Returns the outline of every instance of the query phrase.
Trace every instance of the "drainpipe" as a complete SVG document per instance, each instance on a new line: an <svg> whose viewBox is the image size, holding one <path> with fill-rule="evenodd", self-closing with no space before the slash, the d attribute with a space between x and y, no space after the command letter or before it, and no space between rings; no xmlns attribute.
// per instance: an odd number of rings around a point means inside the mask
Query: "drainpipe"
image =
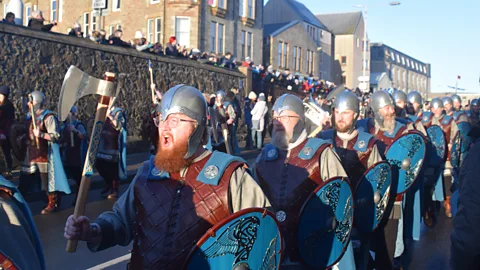
<svg viewBox="0 0 480 270"><path fill-rule="evenodd" d="M166 10L167 0L164 0L163 7L163 26L162 24L163 30L163 38L162 45L165 51L166 47L166 33L167 29L166 24Z"/></svg>
<svg viewBox="0 0 480 270"><path fill-rule="evenodd" d="M233 8L232 17L233 15L234 27L234 31L233 45L234 43L233 50L233 54L238 57L238 53L237 55L238 49L237 51L238 46L237 41L238 43L238 21L240 18L239 14L235 13L239 10L236 6L237 1L235 0L233 0L233 5L232 3ZM245 39L246 41L246 38Z"/></svg>

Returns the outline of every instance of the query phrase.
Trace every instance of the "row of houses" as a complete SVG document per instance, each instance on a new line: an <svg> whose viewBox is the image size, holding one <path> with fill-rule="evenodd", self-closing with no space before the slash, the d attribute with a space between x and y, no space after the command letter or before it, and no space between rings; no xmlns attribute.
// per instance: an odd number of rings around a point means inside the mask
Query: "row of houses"
<svg viewBox="0 0 480 270"><path fill-rule="evenodd" d="M416 90L426 93L430 90L430 65L382 43L364 42L365 30L365 22L361 12L356 12L314 15L302 2L294 0L269 0L264 6L264 0L90 0L83 1L68 0L23 0L23 24L27 24L33 10L42 10L46 20L59 22L53 31L65 33L77 22L81 24L84 33L104 29L108 35L121 28L126 39L133 37L136 31L141 31L149 42L166 44L171 36L176 36L179 44L191 49L193 48L222 55L228 52L232 53L237 60L243 60L249 57L255 64L272 65L274 69L281 70L289 69L293 73L298 73L305 76L312 75L317 78L350 88L357 88L365 78L359 78L364 74L371 79L366 82L366 88L371 90L392 87L407 91ZM18 2L22 0L0 0L2 12L6 14L9 3ZM107 8L99 10L92 8L92 2L105 4Z"/></svg>

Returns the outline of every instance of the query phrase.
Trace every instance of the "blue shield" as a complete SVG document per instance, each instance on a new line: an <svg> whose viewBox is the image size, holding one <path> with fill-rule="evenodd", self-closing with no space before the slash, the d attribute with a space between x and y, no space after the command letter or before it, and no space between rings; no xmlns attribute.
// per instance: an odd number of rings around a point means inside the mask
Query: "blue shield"
<svg viewBox="0 0 480 270"><path fill-rule="evenodd" d="M352 191L347 178L335 177L328 180L318 187L316 189L304 205L300 214L297 236L298 238L298 249L304 263L312 268L325 269L337 263L342 257L347 248L353 223L353 204Z"/></svg>
<svg viewBox="0 0 480 270"><path fill-rule="evenodd" d="M454 138L450 154L450 160L452 167L457 168L461 166L463 160L469 152L470 147L472 143L472 139L468 135L472 127L469 122L461 122L457 124L458 131Z"/></svg>
<svg viewBox="0 0 480 270"><path fill-rule="evenodd" d="M431 144L429 148L429 165L434 167L438 167L442 165L445 161L447 152L447 146L444 132L443 131L440 126L436 125L432 125L427 129L427 133L430 140Z"/></svg>
<svg viewBox="0 0 480 270"><path fill-rule="evenodd" d="M355 220L360 221L355 223L355 227L361 232L367 233L372 232L377 228L384 215L389 202L390 192L390 188L392 181L391 165L386 161L382 161L375 164L366 171L360 181L355 191Z"/></svg>
<svg viewBox="0 0 480 270"><path fill-rule="evenodd" d="M393 174L398 177L398 181L396 189L396 194L401 194L407 191L413 184L417 178L423 166L427 149L425 139L418 131L412 131L402 135L389 146L386 152L386 159L391 166Z"/></svg>
<svg viewBox="0 0 480 270"><path fill-rule="evenodd" d="M233 269L238 266L245 266L249 269L260 269L269 270L278 269L281 261L282 237L274 215L266 210L258 208L251 208L242 210L230 216L214 225L198 242L190 254L185 269Z"/></svg>

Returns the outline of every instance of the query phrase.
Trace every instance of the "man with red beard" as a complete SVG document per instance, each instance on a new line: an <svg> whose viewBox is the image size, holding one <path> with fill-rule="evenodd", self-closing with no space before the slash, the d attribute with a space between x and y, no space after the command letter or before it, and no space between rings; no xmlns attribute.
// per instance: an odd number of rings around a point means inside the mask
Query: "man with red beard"
<svg viewBox="0 0 480 270"><path fill-rule="evenodd" d="M376 144L376 139L368 133L355 129L355 124L358 118L360 111L360 106L358 96L351 91L345 90L337 95L332 106L334 129L324 131L319 134L319 138L331 141L334 150L338 155L342 164L346 171L351 183L352 189L355 190L359 180L367 170L373 165L382 160ZM355 250L356 269L367 269L371 234L358 234L355 230L351 233L354 241L361 244Z"/></svg>
<svg viewBox="0 0 480 270"><path fill-rule="evenodd" d="M376 137L380 141L378 145L381 154L384 155L388 147L401 136L410 130L414 130L411 124L405 125L396 119L394 99L385 91L381 90L372 93L370 105L374 114L374 118L363 119L357 122L357 126L360 130L365 131ZM402 205L403 195L396 198L396 194L391 194L391 198L395 200L389 219L383 228L379 228L376 232L376 243L374 248L376 253L375 257L377 269L389 269L393 267L395 269L400 268L400 257L403 253L405 248L403 238L403 212Z"/></svg>
<svg viewBox="0 0 480 270"><path fill-rule="evenodd" d="M84 216L74 219L71 215L67 220L65 230L65 238L86 241L90 250L95 252L117 245L125 246L134 241L129 269L179 269L185 262L189 253L201 237L217 222L242 209L254 207L268 207L269 203L261 189L247 171L245 161L240 158L218 152L213 153L201 147L208 141L207 122L207 107L205 99L199 90L191 86L177 85L166 92L163 96L161 104L162 112L160 117L155 120L158 126L159 142L157 154L141 167L129 188L118 200L111 211L102 213L93 224Z"/></svg>
<svg viewBox="0 0 480 270"><path fill-rule="evenodd" d="M335 176L347 176L336 154L331 150L330 145L327 141L315 138L309 139L305 127L305 115L303 101L295 95L285 94L277 99L273 107L273 127L271 144L266 144L257 158L253 169L254 175L271 203L285 240L282 267L293 267L297 269L303 267L298 249L296 233L301 208L318 185ZM354 269L353 252L350 245L339 264L344 265L339 269Z"/></svg>

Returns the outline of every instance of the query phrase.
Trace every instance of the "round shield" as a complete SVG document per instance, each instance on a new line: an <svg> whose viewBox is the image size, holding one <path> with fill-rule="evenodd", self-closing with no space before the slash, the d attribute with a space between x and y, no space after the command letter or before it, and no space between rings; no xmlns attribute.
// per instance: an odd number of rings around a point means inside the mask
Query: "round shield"
<svg viewBox="0 0 480 270"><path fill-rule="evenodd" d="M431 149L429 149L429 165L436 167L440 166L445 162L447 151L447 145L444 133L440 126L436 125L431 125L427 130L428 137L430 138L431 144Z"/></svg>
<svg viewBox="0 0 480 270"><path fill-rule="evenodd" d="M11 145L12 151L15 156L18 160L23 162L25 158L26 152L27 150L28 130L25 124L23 123L14 123L11 127L10 131L10 135L9 137Z"/></svg>
<svg viewBox="0 0 480 270"><path fill-rule="evenodd" d="M450 160L452 167L456 168L460 167L461 163L468 153L472 142L472 139L468 135L472 127L469 122L461 122L457 124L458 130L454 138L450 154Z"/></svg>
<svg viewBox="0 0 480 270"><path fill-rule="evenodd" d="M335 177L326 181L315 190L303 206L300 215L297 234L298 240L298 249L301 257L304 263L312 268L325 269L337 263L342 257L347 248L353 223L353 204L352 191L348 179L341 177Z"/></svg>
<svg viewBox="0 0 480 270"><path fill-rule="evenodd" d="M380 161L369 168L364 174L356 188L355 193L355 208L354 217L356 221L355 226L359 231L364 233L373 232L378 226L382 220L389 202L390 192L390 187L392 180L391 165L386 161Z"/></svg>
<svg viewBox="0 0 480 270"><path fill-rule="evenodd" d="M185 269L233 269L237 267L245 269L278 269L281 262L282 238L280 230L274 215L265 209L255 208L241 210L214 225L197 243L197 244L190 253L188 257Z"/></svg>
<svg viewBox="0 0 480 270"><path fill-rule="evenodd" d="M398 185L396 189L396 194L401 194L407 191L413 184L417 178L423 166L427 149L424 137L418 131L411 131L401 136L388 147L386 151L386 159L389 163L395 175L398 175Z"/></svg>

